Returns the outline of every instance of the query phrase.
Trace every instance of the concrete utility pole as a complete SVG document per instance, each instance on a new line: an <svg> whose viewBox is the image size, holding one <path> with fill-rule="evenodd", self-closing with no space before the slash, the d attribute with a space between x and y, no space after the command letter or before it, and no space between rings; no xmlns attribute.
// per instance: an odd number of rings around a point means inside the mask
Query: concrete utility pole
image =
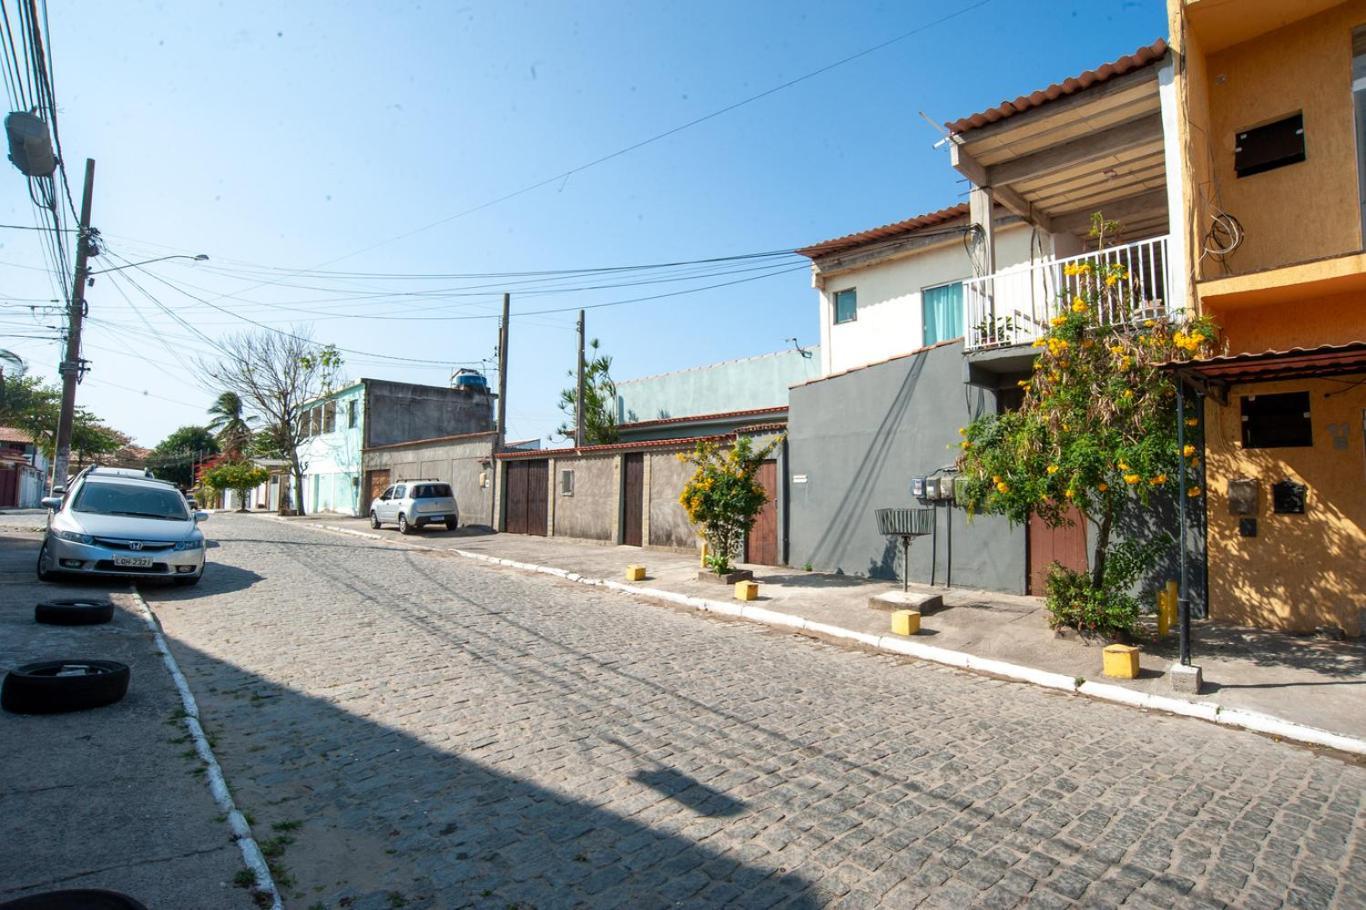
<svg viewBox="0 0 1366 910"><path fill-rule="evenodd" d="M575 403L575 448L581 447L584 443L584 406L585 384L585 310L580 310L577 326L578 342L577 377Z"/></svg>
<svg viewBox="0 0 1366 910"><path fill-rule="evenodd" d="M505 292L503 296L502 315L499 331L498 352L498 397L496 449L501 451L506 441L507 360L507 352L509 332L510 294Z"/></svg>
<svg viewBox="0 0 1366 910"><path fill-rule="evenodd" d="M84 290L88 279L87 262L90 245L89 241L95 161L87 158L80 222L77 241L74 277L70 296L66 356L58 368L63 381L61 408L56 437L52 481L53 488L65 485L69 466L74 417L76 390L81 371L81 331L85 308Z"/></svg>

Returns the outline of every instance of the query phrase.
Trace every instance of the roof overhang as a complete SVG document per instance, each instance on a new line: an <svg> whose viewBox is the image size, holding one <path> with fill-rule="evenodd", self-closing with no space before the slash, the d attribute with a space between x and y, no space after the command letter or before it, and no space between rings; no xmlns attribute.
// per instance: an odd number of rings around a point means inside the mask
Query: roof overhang
<svg viewBox="0 0 1366 910"><path fill-rule="evenodd" d="M994 200L1044 230L1082 235L1088 233L1092 214L1100 210L1107 219L1120 221L1131 239L1167 232L1165 157L1157 64L1167 60L1167 44L1160 40L1134 54L1045 89L950 123L952 165L976 186L992 189Z"/></svg>
<svg viewBox="0 0 1366 910"><path fill-rule="evenodd" d="M1341 294L1366 292L1366 253L1350 253L1246 274L1197 282L1197 290L1202 307L1223 311L1236 308L1290 303Z"/></svg>
<svg viewBox="0 0 1366 910"><path fill-rule="evenodd" d="M1213 53L1279 29L1341 4L1343 0L1242 0L1182 0L1182 8L1187 25L1196 36L1205 53Z"/></svg>
<svg viewBox="0 0 1366 910"><path fill-rule="evenodd" d="M1221 402L1225 401L1228 387L1238 384L1269 382L1291 379L1306 379L1366 373L1366 341L1357 341L1342 345L1327 345L1309 349L1302 348L1246 354L1228 355L1189 361L1174 361L1162 364L1161 368L1170 372L1185 384L1209 391Z"/></svg>

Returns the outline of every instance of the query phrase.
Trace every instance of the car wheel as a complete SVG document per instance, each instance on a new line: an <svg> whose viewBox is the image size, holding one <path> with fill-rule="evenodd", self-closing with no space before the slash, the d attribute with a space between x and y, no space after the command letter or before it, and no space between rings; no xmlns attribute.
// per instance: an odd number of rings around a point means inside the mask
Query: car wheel
<svg viewBox="0 0 1366 910"><path fill-rule="evenodd" d="M101 889L81 889L54 891L31 895L0 903L0 910L147 910L145 905L124 894Z"/></svg>
<svg viewBox="0 0 1366 910"><path fill-rule="evenodd" d="M0 707L7 711L22 714L45 714L81 710L112 704L123 698L129 686L130 670L128 665L112 661L71 659L36 662L17 667L6 675L0 688Z"/></svg>
<svg viewBox="0 0 1366 910"><path fill-rule="evenodd" d="M47 543L45 540L40 549L37 561L36 572L38 580L42 582L53 582L57 580L57 573L51 568L51 560Z"/></svg>
<svg viewBox="0 0 1366 910"><path fill-rule="evenodd" d="M113 618L114 604L106 600L82 599L45 601L38 603L35 607L34 621L45 624L70 626L100 624L108 622Z"/></svg>
<svg viewBox="0 0 1366 910"><path fill-rule="evenodd" d="M406 517L403 513L399 513L397 523L398 529L400 533L406 535L410 533L412 529Z"/></svg>
<svg viewBox="0 0 1366 910"><path fill-rule="evenodd" d="M381 523L379 520L376 511L372 510L369 514L370 526L373 529L381 529Z"/></svg>
<svg viewBox="0 0 1366 910"><path fill-rule="evenodd" d="M447 531L455 531L458 527L458 519L452 518L446 520L445 525Z"/></svg>

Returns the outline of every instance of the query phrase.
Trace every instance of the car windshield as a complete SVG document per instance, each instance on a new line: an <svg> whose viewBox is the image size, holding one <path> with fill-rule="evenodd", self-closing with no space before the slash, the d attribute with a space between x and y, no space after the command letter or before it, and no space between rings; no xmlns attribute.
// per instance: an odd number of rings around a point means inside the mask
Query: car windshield
<svg viewBox="0 0 1366 910"><path fill-rule="evenodd" d="M71 508L76 512L182 521L189 519L185 504L178 491L144 485L86 482L77 494Z"/></svg>
<svg viewBox="0 0 1366 910"><path fill-rule="evenodd" d="M432 498L449 497L452 495L449 485L445 484L426 484L415 486L413 494L413 498L417 499L424 498Z"/></svg>

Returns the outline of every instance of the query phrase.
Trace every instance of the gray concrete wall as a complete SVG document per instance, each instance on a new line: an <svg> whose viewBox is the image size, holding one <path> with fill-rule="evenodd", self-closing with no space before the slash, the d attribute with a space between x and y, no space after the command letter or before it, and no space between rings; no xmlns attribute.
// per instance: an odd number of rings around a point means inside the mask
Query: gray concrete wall
<svg viewBox="0 0 1366 910"><path fill-rule="evenodd" d="M556 457L553 466L553 534L559 536L606 541L612 541L620 499L615 465L617 455L600 455L583 457ZM571 496L562 495L559 474L565 470L574 470L574 490Z"/></svg>
<svg viewBox="0 0 1366 910"><path fill-rule="evenodd" d="M440 387L366 379L365 447L370 447L485 431L493 429L492 397L485 391L464 391Z"/></svg>
<svg viewBox="0 0 1366 910"><path fill-rule="evenodd" d="M490 458L493 433L459 440L441 440L367 451L363 455L364 471L390 469L392 482L417 478L437 478L451 484L456 497L462 524L489 526L494 472L482 464ZM489 485L480 487L480 473L488 472Z"/></svg>
<svg viewBox="0 0 1366 910"><path fill-rule="evenodd" d="M689 522L685 511L678 500L684 486L693 473L693 465L677 461L676 452L647 454L650 462L649 517L650 534L648 542L650 546L695 550L698 546L697 532Z"/></svg>
<svg viewBox="0 0 1366 910"><path fill-rule="evenodd" d="M806 483L789 483L789 564L800 567L809 562L816 570L882 578L902 577L900 544L877 533L875 508L921 506L911 495L911 478L944 468L954 461L959 429L980 413L995 411L994 392L964 383L961 342L794 388L790 394L788 479L805 474ZM933 558L937 582L943 584L951 533L952 555L952 584L1023 594L1026 575L1025 528L1011 527L1003 517L976 516L969 523L963 509L940 505L937 544L924 537L911 546L910 579L928 582Z"/></svg>

